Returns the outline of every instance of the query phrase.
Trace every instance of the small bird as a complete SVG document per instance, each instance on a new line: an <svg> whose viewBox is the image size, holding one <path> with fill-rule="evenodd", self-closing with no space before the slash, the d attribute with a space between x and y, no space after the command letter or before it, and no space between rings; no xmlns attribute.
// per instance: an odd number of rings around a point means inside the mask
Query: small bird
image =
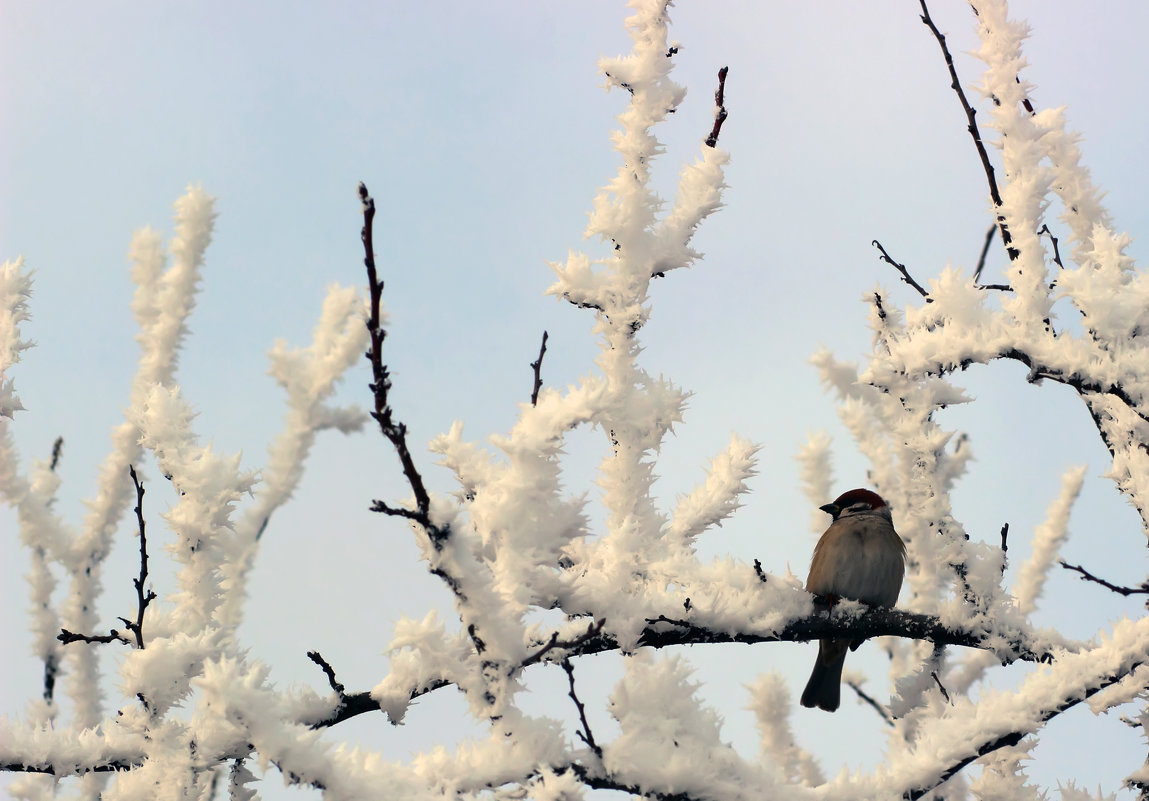
<svg viewBox="0 0 1149 801"><path fill-rule="evenodd" d="M838 598L852 599L876 606L890 607L896 603L904 576L906 551L904 543L894 528L889 505L872 490L858 488L845 492L833 502L819 508L832 516L832 522L816 544L805 589L816 595L829 597L832 603ZM802 706L819 708L832 712L839 707L841 676L847 649L855 650L863 640L837 639L821 639L813 671L801 697Z"/></svg>

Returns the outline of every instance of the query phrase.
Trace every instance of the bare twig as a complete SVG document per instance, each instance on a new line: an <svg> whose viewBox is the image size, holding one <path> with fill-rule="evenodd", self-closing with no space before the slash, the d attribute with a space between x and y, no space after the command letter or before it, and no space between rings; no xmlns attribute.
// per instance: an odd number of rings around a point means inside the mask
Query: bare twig
<svg viewBox="0 0 1149 801"><path fill-rule="evenodd" d="M563 659L561 665L568 677L569 689L568 695L574 703L579 714L582 730L577 733L579 737L601 761L603 754L602 749L596 742L586 717L585 707L576 694L573 666L569 659Z"/></svg>
<svg viewBox="0 0 1149 801"><path fill-rule="evenodd" d="M715 119L711 132L705 141L705 145L712 148L716 147L719 136L723 125L728 115L727 111L724 104L724 88L725 82L728 72L728 66L723 66L718 73L718 87L715 93L715 102L716 106Z"/></svg>
<svg viewBox="0 0 1149 801"><path fill-rule="evenodd" d="M951 80L951 87L957 95L967 119L967 128L973 140L986 175L990 196L995 209L1000 209L1002 201L995 177L994 169L990 161L976 121L976 112L970 104L961 86L952 57L946 43L946 38L938 29L930 16L925 0L919 0L922 11L921 20L930 30L941 48ZM1003 244L1011 261L1018 257L1019 252L1011 246L1012 238L1003 215L998 214L997 221Z"/></svg>
<svg viewBox="0 0 1149 801"><path fill-rule="evenodd" d="M113 642L119 642L129 645L133 645L133 641L122 635L116 629L111 629L109 635L87 635L75 633L62 628L60 633L56 639L64 644L69 644L77 642L82 642L92 644L103 644Z"/></svg>
<svg viewBox="0 0 1149 801"><path fill-rule="evenodd" d="M904 282L913 287L927 302L933 302L933 299L929 297L929 293L910 275L907 269L904 265L893 260L879 241L875 239L871 243L880 251L882 260L886 262L897 269L901 275Z"/></svg>
<svg viewBox="0 0 1149 801"><path fill-rule="evenodd" d="M389 391L392 385L388 369L382 359L382 346L387 334L381 324L381 296L384 284L378 277L373 250L373 224L375 213L375 204L364 183L360 182L358 187L364 218L361 236L364 248L364 263L367 269L370 297L369 317L367 324L371 344L367 356L372 368L372 382L369 387L374 395L374 408L371 415L379 425L381 432L393 446L399 458L404 474L415 496L415 509L400 511L379 501L373 502L372 510L412 519L424 528L436 549L440 549L448 535L448 531L432 524L430 517L430 499L421 475L414 462L406 441L406 425L393 419L393 411L389 404Z"/></svg>
<svg viewBox="0 0 1149 801"><path fill-rule="evenodd" d="M992 224L988 229L986 233L983 245L973 276L973 282L975 283L979 280L986 263L990 246L992 242L997 226Z"/></svg>
<svg viewBox="0 0 1149 801"><path fill-rule="evenodd" d="M948 692L941 681L937 671L933 671L931 675L938 687L942 695L946 702L952 705L952 701Z"/></svg>
<svg viewBox="0 0 1149 801"><path fill-rule="evenodd" d="M548 338L548 332L544 330L538 357L534 362L530 363L533 373L533 387L531 395L531 405L536 407L539 393L542 387L541 368L544 356L546 352L546 346Z"/></svg>
<svg viewBox="0 0 1149 801"><path fill-rule="evenodd" d="M1079 565L1072 565L1063 560L1059 560L1059 564L1065 569L1079 573L1081 577L1081 580L1096 583L1116 593L1126 596L1138 594L1149 594L1149 582L1143 583L1138 587L1126 587L1113 584L1091 573Z"/></svg>
<svg viewBox="0 0 1149 801"><path fill-rule="evenodd" d="M1019 661L1046 663L1054 660L1052 652L1034 651L1024 633L1000 631L978 632L949 628L937 617L890 608L869 608L856 617L822 612L793 621L779 631L767 634L720 631L663 616L651 619L639 638L637 645L661 648L689 645L807 641L827 638L860 639L888 636L925 640L937 644L997 650L1004 641L1008 642L1013 654L999 655L1004 663ZM379 704L365 691L347 694L343 708L327 717L307 719L300 722L317 729L327 727L364 713L380 712ZM618 639L604 630L566 649L568 658L620 650ZM434 679L411 691L409 701L454 683L443 679Z"/></svg>
<svg viewBox="0 0 1149 801"><path fill-rule="evenodd" d="M148 575L148 559L146 535L146 525L142 508L145 491L133 466L129 465L129 472L135 488L137 497L137 503L134 510L136 514L140 544L140 572L138 578L134 579L133 583L137 593L137 616L134 622L119 618L135 636L137 647L142 649L144 645L142 629L145 613L148 606L157 596L152 590L145 591L145 585Z"/></svg>
<svg viewBox="0 0 1149 801"><path fill-rule="evenodd" d="M345 698L345 686L337 681L334 670L318 651L309 651L307 654L308 658L320 667L325 674L332 689L341 700Z"/></svg>
<svg viewBox="0 0 1149 801"><path fill-rule="evenodd" d="M1002 525L1000 532L1002 559L1002 566L1001 571L1003 575L1006 568L1008 547L1007 541L1009 529L1009 523L1007 522Z"/></svg>
<svg viewBox="0 0 1149 801"><path fill-rule="evenodd" d="M879 715L888 726L894 726L894 721L886 708L874 698L864 691L858 683L848 680L843 682L852 689L856 693L860 700L872 707Z"/></svg>
<svg viewBox="0 0 1149 801"><path fill-rule="evenodd" d="M50 471L55 472L58 466L62 453L62 449L64 441L62 436L58 436L54 442L52 447L50 463L49 467Z"/></svg>
<svg viewBox="0 0 1149 801"><path fill-rule="evenodd" d="M1058 266L1059 268L1064 269L1059 250L1059 239L1053 235L1047 224L1043 224L1042 228L1037 231L1038 235L1044 234L1048 235L1051 241L1054 252L1054 261Z"/></svg>
<svg viewBox="0 0 1149 801"><path fill-rule="evenodd" d="M755 558L753 563L755 574L762 583L767 583L767 576L763 569L761 562Z"/></svg>

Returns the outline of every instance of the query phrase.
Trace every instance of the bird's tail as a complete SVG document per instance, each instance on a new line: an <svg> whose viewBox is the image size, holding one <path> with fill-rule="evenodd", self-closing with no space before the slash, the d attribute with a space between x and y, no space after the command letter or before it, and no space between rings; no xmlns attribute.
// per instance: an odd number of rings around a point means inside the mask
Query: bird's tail
<svg viewBox="0 0 1149 801"><path fill-rule="evenodd" d="M820 641L818 655L812 672L800 700L802 706L811 708L816 707L831 712L839 708L841 676L850 639L825 639Z"/></svg>

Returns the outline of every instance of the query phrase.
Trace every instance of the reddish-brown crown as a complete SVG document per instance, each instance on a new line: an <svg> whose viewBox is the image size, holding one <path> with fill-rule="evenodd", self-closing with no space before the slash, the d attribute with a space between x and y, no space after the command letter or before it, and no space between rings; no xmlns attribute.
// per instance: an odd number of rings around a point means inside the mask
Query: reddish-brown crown
<svg viewBox="0 0 1149 801"><path fill-rule="evenodd" d="M879 495L872 491L864 488L857 488L848 491L839 496L833 503L839 508L844 509L858 502L865 502L873 509L877 509L888 505Z"/></svg>

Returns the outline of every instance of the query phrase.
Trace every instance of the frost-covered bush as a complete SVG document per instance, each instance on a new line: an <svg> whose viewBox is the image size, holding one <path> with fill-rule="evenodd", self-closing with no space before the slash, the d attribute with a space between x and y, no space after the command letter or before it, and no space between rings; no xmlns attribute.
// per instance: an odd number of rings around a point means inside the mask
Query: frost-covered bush
<svg viewBox="0 0 1149 801"><path fill-rule="evenodd" d="M942 428L934 413L967 400L947 376L972 365L1005 358L1027 364L1030 382L1056 381L1077 390L1112 456L1111 477L1149 526L1149 356L1142 337L1149 314L1149 283L1124 254L1128 239L1113 230L1059 111L1033 111L1019 51L1025 29L1009 20L1003 2L977 3L984 83L1004 170L992 213L1010 255L1006 287L988 287L956 268L927 283L919 306L899 310L881 288L872 293L873 352L861 369L821 352L814 358L870 468L872 486L890 501L909 551L908 589L897 612L843 602L828 614L784 566L699 557L698 539L738 511L755 470L756 445L737 435L712 459L704 479L665 513L652 492L660 446L683 414L686 392L642 367L640 334L650 315L650 281L697 262L693 233L721 204L728 155L716 146L723 109L697 159L682 170L675 199L664 206L650 182L661 147L653 132L685 98L670 77L677 46L668 38L667 0L635 0L631 54L601 63L610 85L630 93L614 142L620 168L594 201L587 234L611 246L603 258L575 252L555 265L552 294L592 313L600 355L580 380L565 389L544 386L489 449L465 438L460 424L433 440L431 450L457 478L458 492L438 495L422 483L422 450L407 444L402 408L391 408L381 292L372 246L374 202L361 186L369 291L332 288L307 349L274 348L271 371L289 398L285 427L258 476L201 442L174 373L215 216L212 199L194 187L177 204L177 232L166 249L153 231L138 233L131 249L141 356L127 411L84 522L71 527L53 510L58 481L52 462L21 469L9 430L21 405L9 372L22 356L30 281L21 261L5 263L0 281L0 492L15 509L30 560L35 652L45 666L45 691L21 719L0 724L0 765L31 774L11 785L18 797L50 798L60 777L77 777L81 795L109 799L211 797L226 782L235 798L255 797L254 765L336 799L459 796L571 798L594 788L673 798L917 798L946 783L949 797L1038 798L1021 765L1044 724L1082 701L1098 712L1139 699L1144 690L1149 621L1123 621L1086 643L1034 627L1031 617L1062 540L1085 471L1069 471L1013 587L1004 586L1005 549L966 536L950 495L972 458L968 440ZM239 632L248 581L268 519L293 495L318 432L378 429L398 452L410 496L374 502L377 511L407 520L428 569L449 589L458 621L443 621L434 612L396 624L387 672L370 691L348 691L318 653L332 691L280 690L271 667L250 658ZM790 727L790 692L781 676L765 671L748 693L761 735L760 753L752 759L723 740L720 716L705 704L686 658L658 650L675 645L810 640L829 634L883 637L893 687L888 704L873 703L888 727L887 760L871 773L837 772L798 745ZM416 698L456 687L485 735L399 763L367 750L332 747L322 736L353 716L374 715L379 726L400 725ZM102 562L135 501L140 542L137 616L108 634L98 611ZM178 586L153 598L148 581L143 487L128 480L130 466L147 457L172 484L179 499L163 513ZM618 735L609 739L587 722L571 659L609 651L624 654L624 674L609 697ZM599 434L608 446L598 469L603 521L592 522L586 493L564 487L562 468L572 430ZM537 665L563 676L563 700L578 710L575 726L523 710L524 670ZM366 349L373 369L373 412L330 406L334 385ZM829 439L815 436L800 456L804 486L815 507L832 497ZM114 699L104 699L95 653L110 642L124 645ZM991 691L984 682L995 665L1035 662L1015 691ZM1082 333L1059 326L1051 307L1064 298L1081 313ZM1054 197L1064 206L1065 254L1043 216ZM968 787L953 778L976 760L983 770Z"/></svg>

